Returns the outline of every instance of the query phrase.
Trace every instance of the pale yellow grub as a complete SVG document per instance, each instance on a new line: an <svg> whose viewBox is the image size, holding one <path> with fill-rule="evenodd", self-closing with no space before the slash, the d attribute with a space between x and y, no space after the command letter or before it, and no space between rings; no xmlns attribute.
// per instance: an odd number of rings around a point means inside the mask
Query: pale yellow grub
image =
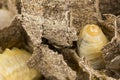
<svg viewBox="0 0 120 80"><path fill-rule="evenodd" d="M2 53L4 54L0 54L0 80L34 80L34 78L39 77L40 77L40 75L36 70L28 68L26 64L26 63L30 57L31 55L31 54L24 50L16 48L11 49L13 50L7 49Z"/></svg>
<svg viewBox="0 0 120 80"><path fill-rule="evenodd" d="M78 43L77 41L78 49L79 56L84 57L90 62L91 65L92 63L94 68L94 65L100 65L98 64L97 63L97 62L100 63L103 61L101 49L104 47L102 46L105 46L108 41L106 37L102 31L99 27L99 26L93 24L89 24L85 26L80 33Z"/></svg>

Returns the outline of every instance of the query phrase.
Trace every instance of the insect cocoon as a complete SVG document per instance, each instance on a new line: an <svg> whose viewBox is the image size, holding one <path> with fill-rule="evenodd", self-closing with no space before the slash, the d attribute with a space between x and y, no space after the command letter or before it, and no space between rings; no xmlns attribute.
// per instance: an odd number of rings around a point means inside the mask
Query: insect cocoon
<svg viewBox="0 0 120 80"><path fill-rule="evenodd" d="M96 25L92 24L89 24L85 26L81 31L79 35L79 38L77 43L78 49L78 53L80 57L85 57L86 59L87 61L88 59L89 64L95 69L100 69L104 67L104 62L102 57L102 53L101 50L103 47L107 42L108 41L106 37L100 28Z"/></svg>
<svg viewBox="0 0 120 80"><path fill-rule="evenodd" d="M7 49L2 53L4 54L0 54L0 80L34 80L34 78L39 77L40 77L40 75L36 70L28 68L26 64L27 60L30 58L31 54L26 51L21 49L13 48L12 50L8 49Z"/></svg>

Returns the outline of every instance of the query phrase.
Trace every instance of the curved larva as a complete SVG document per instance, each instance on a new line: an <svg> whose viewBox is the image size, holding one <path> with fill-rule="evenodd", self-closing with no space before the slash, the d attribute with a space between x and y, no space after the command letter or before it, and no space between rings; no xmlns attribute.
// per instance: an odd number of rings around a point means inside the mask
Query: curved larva
<svg viewBox="0 0 120 80"><path fill-rule="evenodd" d="M35 78L40 77L40 75L36 70L28 68L26 64L26 62L30 57L32 55L24 50L22 50L15 48L11 49L13 50L6 49L3 53L4 54L0 54L0 80L33 80Z"/></svg>
<svg viewBox="0 0 120 80"><path fill-rule="evenodd" d="M102 68L104 64L102 56L102 54L101 50L103 47L107 42L108 41L106 37L100 28L96 25L92 24L93 25L86 25L82 30L79 36L79 39L77 43L79 56L84 57L87 59L90 64L94 69L98 69Z"/></svg>

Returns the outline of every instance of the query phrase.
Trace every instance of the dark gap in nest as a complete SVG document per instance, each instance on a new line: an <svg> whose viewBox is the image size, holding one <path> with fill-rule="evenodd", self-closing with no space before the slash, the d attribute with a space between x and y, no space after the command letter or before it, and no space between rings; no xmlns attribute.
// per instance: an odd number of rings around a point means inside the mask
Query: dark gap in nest
<svg viewBox="0 0 120 80"><path fill-rule="evenodd" d="M69 49L73 50L72 49L75 49L76 48L76 41L73 41L73 46L70 48L70 47L56 48L56 47L54 47L55 46L49 43L49 40L43 37L42 37L42 44L45 44L48 45L48 47L55 52L58 52L59 54L62 54L65 61L67 64L73 70L77 72L81 71L81 69L79 68L79 64L74 60L72 56L73 53L71 51L69 51ZM68 50L68 51L67 51Z"/></svg>
<svg viewBox="0 0 120 80"><path fill-rule="evenodd" d="M32 42L31 42L29 37L28 36L26 32L22 26L22 21L17 18L16 17L9 27L5 28L2 30L0 30L0 45L2 49L3 50L7 48L12 49L14 47L20 48L21 49L22 48L30 52L31 54L33 51Z"/></svg>
<svg viewBox="0 0 120 80"><path fill-rule="evenodd" d="M119 75L114 72L110 70L108 70L104 73L108 76L111 77L118 79L119 79Z"/></svg>
<svg viewBox="0 0 120 80"><path fill-rule="evenodd" d="M53 46L53 45L49 43L49 40L43 37L42 38L42 44L44 44L48 45L49 48L55 52L58 52L59 53L58 49Z"/></svg>
<svg viewBox="0 0 120 80"><path fill-rule="evenodd" d="M70 48L74 49L77 48L77 41L73 41L73 46Z"/></svg>
<svg viewBox="0 0 120 80"><path fill-rule="evenodd" d="M44 44L48 45L49 48L55 52L61 53L61 51L60 50L65 48L69 48L74 49L77 47L77 42L75 41L73 41L73 45L71 46L65 46L57 45L53 43L53 45L50 41L49 43L49 40L43 37L42 38L42 44Z"/></svg>
<svg viewBox="0 0 120 80"><path fill-rule="evenodd" d="M116 16L120 15L120 0L99 0L99 8L101 13L102 19L102 20L106 20L106 17L102 14L112 14ZM107 37L110 42L115 35L114 32L115 31L110 28L104 27L108 25L112 25L113 24L108 24L104 25L104 22L102 25L102 23L98 25L103 26L101 28L106 36L107 36Z"/></svg>
<svg viewBox="0 0 120 80"><path fill-rule="evenodd" d="M23 28L22 26L21 35L24 36L23 39L23 44L24 42L23 48L27 50L28 52L33 53L33 46L32 41L31 41L29 36L28 36L26 32Z"/></svg>
<svg viewBox="0 0 120 80"><path fill-rule="evenodd" d="M19 14L21 14L21 6L22 8L21 0L16 0L16 6Z"/></svg>
<svg viewBox="0 0 120 80"><path fill-rule="evenodd" d="M2 49L3 50L7 48L13 49L12 48L14 47L21 48L25 49L30 52L33 52L33 50L31 46L28 45L31 44L30 38L28 36L26 32L23 28L21 23L23 22L17 18L15 18L9 27L4 29L0 31L1 35L0 40L1 38L0 43L0 45ZM22 5L21 4L21 0L16 0L15 2L16 10L17 10L20 15L21 13L21 9ZM5 3L5 0L1 1L0 2L0 7L1 9L4 5L7 9L8 6L6 1Z"/></svg>
<svg viewBox="0 0 120 80"><path fill-rule="evenodd" d="M21 44L20 45L16 47L21 48L22 48L28 51L28 52L33 53L33 45L31 40L30 39L30 38L27 34L27 33L22 26L22 21L18 19L17 22L19 21L20 22L12 27L16 27L16 25L19 25L18 28L15 29L20 32L18 34L19 38L15 41L18 42L14 45L10 47L12 48L16 46L15 45ZM14 34L14 35L18 36L15 34ZM15 21L16 21L16 20L15 19Z"/></svg>
<svg viewBox="0 0 120 80"><path fill-rule="evenodd" d="M2 9L2 5L3 6L1 2L0 4L0 9Z"/></svg>
<svg viewBox="0 0 120 80"><path fill-rule="evenodd" d="M114 36L115 36L114 31L115 30L109 30L106 26L106 25L99 23L98 24L100 27L103 33L104 33L108 40L108 42L111 41Z"/></svg>
<svg viewBox="0 0 120 80"><path fill-rule="evenodd" d="M120 0L99 0L100 2L100 10L102 14L111 14L109 13L116 15L116 16L120 14Z"/></svg>
<svg viewBox="0 0 120 80"><path fill-rule="evenodd" d="M46 80L44 76L45 75L41 75L41 77L34 78L33 80Z"/></svg>

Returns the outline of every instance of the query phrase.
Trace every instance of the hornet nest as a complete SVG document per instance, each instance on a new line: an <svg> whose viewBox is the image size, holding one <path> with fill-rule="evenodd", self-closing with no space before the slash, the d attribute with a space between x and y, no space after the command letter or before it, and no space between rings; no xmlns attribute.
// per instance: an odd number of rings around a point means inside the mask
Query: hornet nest
<svg viewBox="0 0 120 80"><path fill-rule="evenodd" d="M38 71L36 75L41 77L39 79L35 77L35 80L119 80L120 78L120 15L120 0L1 0L0 3L0 16L1 20L0 25L0 51L1 53L8 48L13 49L14 47L25 50L32 54L29 58L23 62L28 65L25 67ZM81 34L82 30L86 25L90 25L91 24L96 25L96 29L88 28L89 33L92 35L97 35L97 29L99 29L98 33L99 32L101 33L99 37L101 41L96 42L98 43L102 41L101 36L102 34L102 38L104 38L103 43L99 49L97 50L101 53L99 58L103 64L99 64L100 67L102 67L101 69L92 67L94 66L89 65L89 61L91 65L93 61L89 60L88 59L83 56L81 57L82 50L78 51L79 46L77 46L77 42L79 41L79 36L81 37L82 36L77 34ZM88 49L86 48L92 48L87 45L87 47L84 46L83 51L83 52ZM14 60L12 61L18 63L15 60L19 58L16 58L11 60ZM96 33L91 33L91 29ZM89 37L92 39L93 38L88 35L86 36ZM83 39L83 43L87 43ZM20 68L21 70L19 71L25 71ZM88 38L85 40L89 40ZM12 56L8 56L6 57L10 57ZM1 62L0 64L2 64L2 60ZM13 78L14 80L14 76L12 76ZM94 39L97 40L97 38ZM8 79L10 78L5 78Z"/></svg>

